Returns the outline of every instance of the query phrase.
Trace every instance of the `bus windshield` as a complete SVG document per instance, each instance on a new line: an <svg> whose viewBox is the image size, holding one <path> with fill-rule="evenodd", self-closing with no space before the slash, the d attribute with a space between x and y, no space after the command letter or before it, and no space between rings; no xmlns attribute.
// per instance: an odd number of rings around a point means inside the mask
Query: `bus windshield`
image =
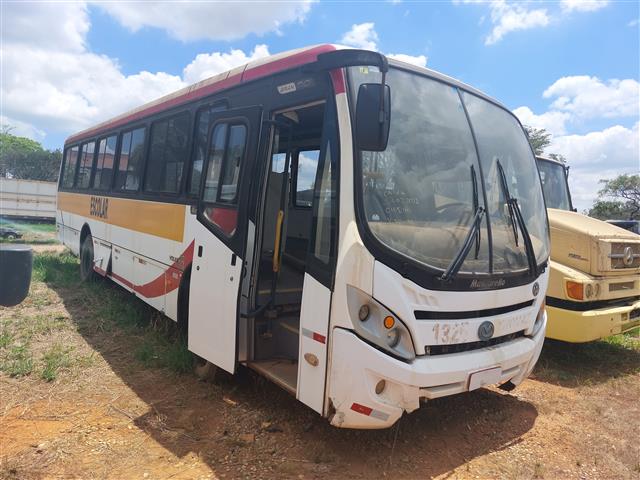
<svg viewBox="0 0 640 480"><path fill-rule="evenodd" d="M537 163L540 174L545 201L548 208L567 210L571 210L571 203L565 175L565 169L564 165L554 162L541 159L537 159Z"/></svg>
<svg viewBox="0 0 640 480"><path fill-rule="evenodd" d="M463 273L508 273L528 270L529 265L523 232L509 207L507 195L517 202L532 243L536 265L544 263L549 253L547 225L544 204L534 157L519 123L508 111L480 97L451 85L412 72L391 68L386 78L391 90L391 123L388 146L384 152L360 152L359 174L361 183L362 201L361 215L374 238L393 255L398 254L439 270L447 269L462 247L480 207L486 212L474 237L474 243L459 271ZM355 67L348 72L355 97L361 83L380 82L380 73L372 69Z"/></svg>

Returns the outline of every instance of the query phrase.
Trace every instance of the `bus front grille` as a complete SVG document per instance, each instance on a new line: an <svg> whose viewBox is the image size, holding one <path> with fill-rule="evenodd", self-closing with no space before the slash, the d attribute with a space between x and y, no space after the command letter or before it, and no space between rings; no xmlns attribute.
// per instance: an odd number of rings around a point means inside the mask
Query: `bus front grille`
<svg viewBox="0 0 640 480"><path fill-rule="evenodd" d="M429 356L448 354L459 353L480 349L501 344L524 336L524 330L499 337L492 338L488 340L456 344L438 345L431 345L425 346L425 354Z"/></svg>

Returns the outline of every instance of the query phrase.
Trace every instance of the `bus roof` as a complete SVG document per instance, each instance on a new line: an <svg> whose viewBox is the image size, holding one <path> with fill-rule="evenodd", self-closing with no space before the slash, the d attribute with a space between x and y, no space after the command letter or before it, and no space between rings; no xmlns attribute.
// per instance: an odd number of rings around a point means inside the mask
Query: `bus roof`
<svg viewBox="0 0 640 480"><path fill-rule="evenodd" d="M553 158L540 155L536 155L536 159L539 160L547 161L553 163L559 164L564 166L565 164L562 162Z"/></svg>
<svg viewBox="0 0 640 480"><path fill-rule="evenodd" d="M256 60L188 86L135 108L115 117L72 135L65 140L65 145L96 136L109 130L148 116L191 101L206 97L220 91L260 78L281 72L307 64L315 62L319 54L347 48L349 47L332 44L321 44L287 51ZM498 102L472 87L451 77L430 69L413 65L389 58L389 64L395 66L425 74L445 82L458 86L505 108ZM342 81L342 90L335 93L341 93L345 91L344 81Z"/></svg>

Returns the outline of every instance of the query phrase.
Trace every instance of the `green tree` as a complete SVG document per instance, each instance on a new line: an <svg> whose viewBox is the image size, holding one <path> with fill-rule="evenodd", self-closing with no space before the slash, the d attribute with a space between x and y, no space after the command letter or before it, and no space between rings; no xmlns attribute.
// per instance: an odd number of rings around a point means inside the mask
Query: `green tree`
<svg viewBox="0 0 640 480"><path fill-rule="evenodd" d="M626 219L633 220L640 219L640 175L633 175L623 174L613 179L599 181L604 186L598 193L598 198L591 209L589 211L589 215L601 219Z"/></svg>
<svg viewBox="0 0 640 480"><path fill-rule="evenodd" d="M10 177L20 179L57 181L62 155L61 150L48 150L43 148L41 144L28 138L11 135L11 127L3 125L0 129L0 177Z"/></svg>
<svg viewBox="0 0 640 480"><path fill-rule="evenodd" d="M528 126L524 126L525 131L526 131L529 138L529 141L536 156L537 155L541 155L544 151L545 148L551 144L551 134L542 128L538 129Z"/></svg>

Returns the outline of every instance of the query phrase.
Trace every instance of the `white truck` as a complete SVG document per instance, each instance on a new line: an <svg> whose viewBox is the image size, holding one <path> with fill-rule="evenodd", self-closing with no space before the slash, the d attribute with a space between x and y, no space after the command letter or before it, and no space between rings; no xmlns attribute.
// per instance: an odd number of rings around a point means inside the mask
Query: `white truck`
<svg viewBox="0 0 640 480"><path fill-rule="evenodd" d="M0 178L0 216L6 217L31 219L54 220L56 214L57 182Z"/></svg>

